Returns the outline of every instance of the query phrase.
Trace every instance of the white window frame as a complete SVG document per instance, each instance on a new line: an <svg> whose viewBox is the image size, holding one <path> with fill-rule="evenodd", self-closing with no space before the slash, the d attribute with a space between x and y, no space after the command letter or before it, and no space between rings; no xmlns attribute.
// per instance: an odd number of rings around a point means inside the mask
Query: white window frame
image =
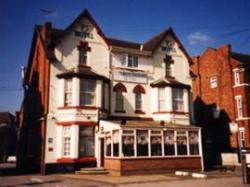
<svg viewBox="0 0 250 187"><path fill-rule="evenodd" d="M178 88L173 88L172 91L172 97L173 111L182 111L180 112L184 111L184 89ZM174 108L175 104L175 102L177 107L176 109ZM175 94L176 91L176 96Z"/></svg>
<svg viewBox="0 0 250 187"><path fill-rule="evenodd" d="M210 88L215 88L219 85L218 84L217 76L213 76L211 77L210 78Z"/></svg>
<svg viewBox="0 0 250 187"><path fill-rule="evenodd" d="M166 76L168 76L172 77L173 75L173 64L168 62L169 63L165 63L165 66Z"/></svg>
<svg viewBox="0 0 250 187"><path fill-rule="evenodd" d="M81 106L95 106L96 102L96 80L88 79L80 79L80 93L79 100L80 98L79 102ZM85 95L91 95L93 98L93 102L91 103L85 103L86 101L84 101L84 94ZM93 90L89 90L89 86L90 84L94 84L95 89ZM85 91L82 87L83 84L83 87L86 83L87 88ZM83 101L85 102L81 103L82 99Z"/></svg>
<svg viewBox="0 0 250 187"><path fill-rule="evenodd" d="M240 146L241 148L245 147L245 128L244 127L240 127L239 130L239 140Z"/></svg>
<svg viewBox="0 0 250 187"><path fill-rule="evenodd" d="M161 112L166 111L166 92L165 88L158 88L158 111ZM161 103L163 102L164 104L162 109L161 107ZM161 93L162 91L163 98L161 98Z"/></svg>
<svg viewBox="0 0 250 187"><path fill-rule="evenodd" d="M239 96L235 96L236 104L237 111L237 115L238 119L244 118L243 117L243 112L242 99L241 95L237 95Z"/></svg>
<svg viewBox="0 0 250 187"><path fill-rule="evenodd" d="M123 54L121 58L121 65L124 66L128 67L129 68L138 68L139 66L139 57L135 55L125 54ZM129 62L131 59L131 65Z"/></svg>
<svg viewBox="0 0 250 187"><path fill-rule="evenodd" d="M240 85L240 69L235 69L234 72L234 80L235 86L238 85Z"/></svg>
<svg viewBox="0 0 250 187"><path fill-rule="evenodd" d="M127 128L121 129L116 131L119 131L119 156L114 156L113 153L113 137L115 129L105 133L105 147L104 149L105 153L105 157L110 158L142 158L140 159L147 158L170 158L191 157L198 157L196 156L202 157L201 146L201 137L200 130L196 129L175 129L169 128L158 130L160 129L151 129L141 128L135 129ZM137 145L137 141L138 137L137 136L137 132L142 130L143 131L147 131L147 133L148 155L138 156L137 153L138 152ZM165 141L165 132L168 131L173 131L174 133L174 155L165 155L165 147L164 149ZM133 147L134 149L134 154L130 156L124 156L123 151L123 142L122 137L124 137L125 136L134 137ZM154 136L160 136L161 138L161 148L162 154L153 156L151 154L151 137L153 137ZM190 146L189 133L190 131L195 132L197 132L198 138L198 149L199 153L197 154L190 154ZM182 155L178 155L177 142L177 137L181 136L186 138L186 149L187 154ZM107 138L109 138L111 150L110 156L107 156L107 152L106 148L107 144ZM151 132L154 131L159 131L159 133L155 134ZM181 134L177 134L177 132L184 132ZM124 132L126 131L132 131L130 132Z"/></svg>
<svg viewBox="0 0 250 187"><path fill-rule="evenodd" d="M71 140L72 142L71 133L71 126L63 126L62 129L62 157L65 158L69 158L71 154ZM69 141L67 142L64 141Z"/></svg>
<svg viewBox="0 0 250 187"><path fill-rule="evenodd" d="M65 79L65 84L64 82L65 87L64 92L64 106L71 106L72 104L72 89L73 83L72 79Z"/></svg>

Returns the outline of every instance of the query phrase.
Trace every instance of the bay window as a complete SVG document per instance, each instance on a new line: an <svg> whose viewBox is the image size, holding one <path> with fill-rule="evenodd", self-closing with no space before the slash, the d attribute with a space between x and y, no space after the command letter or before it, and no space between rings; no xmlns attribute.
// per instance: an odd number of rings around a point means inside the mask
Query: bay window
<svg viewBox="0 0 250 187"><path fill-rule="evenodd" d="M80 127L79 130L79 157L86 156L94 156L94 126L90 126L88 127Z"/></svg>
<svg viewBox="0 0 250 187"><path fill-rule="evenodd" d="M173 110L176 111L184 111L184 97L183 99L184 94L184 90L182 89L177 88L173 88Z"/></svg>
<svg viewBox="0 0 250 187"><path fill-rule="evenodd" d="M80 105L91 105L91 106L95 105L95 99L96 95L95 92L96 86L96 82L95 80L85 79L80 79Z"/></svg>

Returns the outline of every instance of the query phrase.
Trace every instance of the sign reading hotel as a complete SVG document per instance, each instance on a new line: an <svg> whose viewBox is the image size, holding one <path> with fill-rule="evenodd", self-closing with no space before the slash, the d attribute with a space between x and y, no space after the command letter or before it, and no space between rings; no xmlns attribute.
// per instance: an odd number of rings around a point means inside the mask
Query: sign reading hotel
<svg viewBox="0 0 250 187"><path fill-rule="evenodd" d="M86 38L93 39L93 34L91 33L90 32L89 26L84 24L83 24L81 25L80 26L80 30L76 31L74 32L76 33L74 33L76 37L84 38L85 39Z"/></svg>
<svg viewBox="0 0 250 187"><path fill-rule="evenodd" d="M162 47L162 51L165 52L169 53L170 52L176 53L176 50L174 46L174 42L172 41L167 41L169 40L165 41Z"/></svg>
<svg viewBox="0 0 250 187"><path fill-rule="evenodd" d="M113 73L113 79L118 81L122 81L129 82L138 83L147 84L148 78L146 73L138 72L127 71L121 70L115 70Z"/></svg>

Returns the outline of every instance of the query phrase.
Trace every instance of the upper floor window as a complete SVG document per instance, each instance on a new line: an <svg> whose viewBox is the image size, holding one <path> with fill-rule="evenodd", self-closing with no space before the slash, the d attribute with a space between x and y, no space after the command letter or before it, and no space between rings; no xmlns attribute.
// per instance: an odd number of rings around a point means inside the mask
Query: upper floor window
<svg viewBox="0 0 250 187"><path fill-rule="evenodd" d="M81 79L80 82L80 105L95 105L95 96L96 82L95 80L85 79Z"/></svg>
<svg viewBox="0 0 250 187"><path fill-rule="evenodd" d="M69 106L72 105L72 79L65 79L65 85L64 100L64 104L65 106Z"/></svg>
<svg viewBox="0 0 250 187"><path fill-rule="evenodd" d="M145 94L145 90L142 86L138 84L138 85L134 87L133 91L135 95L135 110L138 111L142 111L143 107L142 94Z"/></svg>
<svg viewBox="0 0 250 187"><path fill-rule="evenodd" d="M126 54L124 55L122 55L121 59L121 63L123 66L132 67L138 67L138 56L134 56Z"/></svg>
<svg viewBox="0 0 250 187"><path fill-rule="evenodd" d="M240 72L241 71L238 70L234 71L234 77L235 85L239 85L240 83Z"/></svg>
<svg viewBox="0 0 250 187"><path fill-rule="evenodd" d="M125 86L121 83L119 83L115 85L113 89L114 92L116 92L115 101L115 108L116 112L124 112L124 99L122 91L123 92L127 92L127 90Z"/></svg>
<svg viewBox="0 0 250 187"><path fill-rule="evenodd" d="M84 65L88 64L87 63L87 51L83 48L79 48L79 64Z"/></svg>
<svg viewBox="0 0 250 187"><path fill-rule="evenodd" d="M242 102L241 96L236 96L235 100L236 98L236 102L237 112L238 118L242 118L243 117L243 113Z"/></svg>
<svg viewBox="0 0 250 187"><path fill-rule="evenodd" d="M82 40L78 46L77 46L79 53L79 59L78 57L79 61L79 65L87 65L87 54L90 50L91 52L91 48L89 47L87 42L82 42Z"/></svg>
<svg viewBox="0 0 250 187"><path fill-rule="evenodd" d="M116 93L116 111L123 111L124 109L123 95L121 90L117 90Z"/></svg>
<svg viewBox="0 0 250 187"><path fill-rule="evenodd" d="M183 89L175 88L173 88L173 110L176 111L183 111L184 109L184 101L183 96L184 94Z"/></svg>
<svg viewBox="0 0 250 187"><path fill-rule="evenodd" d="M216 88L217 86L217 78L218 77L214 76L210 78L210 87L212 88Z"/></svg>
<svg viewBox="0 0 250 187"><path fill-rule="evenodd" d="M167 54L163 60L165 64L165 76L168 77L172 77L173 76L172 69L172 65L174 62L174 61L171 56L168 55Z"/></svg>
<svg viewBox="0 0 250 187"><path fill-rule="evenodd" d="M158 105L159 111L165 111L166 109L166 101L165 92L165 88L159 88L158 91Z"/></svg>

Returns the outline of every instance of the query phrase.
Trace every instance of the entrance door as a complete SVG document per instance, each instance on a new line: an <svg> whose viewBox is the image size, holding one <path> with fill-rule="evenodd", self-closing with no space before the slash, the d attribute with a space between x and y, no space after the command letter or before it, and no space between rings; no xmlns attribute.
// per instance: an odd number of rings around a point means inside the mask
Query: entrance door
<svg viewBox="0 0 250 187"><path fill-rule="evenodd" d="M104 167L104 138L99 139L101 140L100 147L100 163L101 167Z"/></svg>

